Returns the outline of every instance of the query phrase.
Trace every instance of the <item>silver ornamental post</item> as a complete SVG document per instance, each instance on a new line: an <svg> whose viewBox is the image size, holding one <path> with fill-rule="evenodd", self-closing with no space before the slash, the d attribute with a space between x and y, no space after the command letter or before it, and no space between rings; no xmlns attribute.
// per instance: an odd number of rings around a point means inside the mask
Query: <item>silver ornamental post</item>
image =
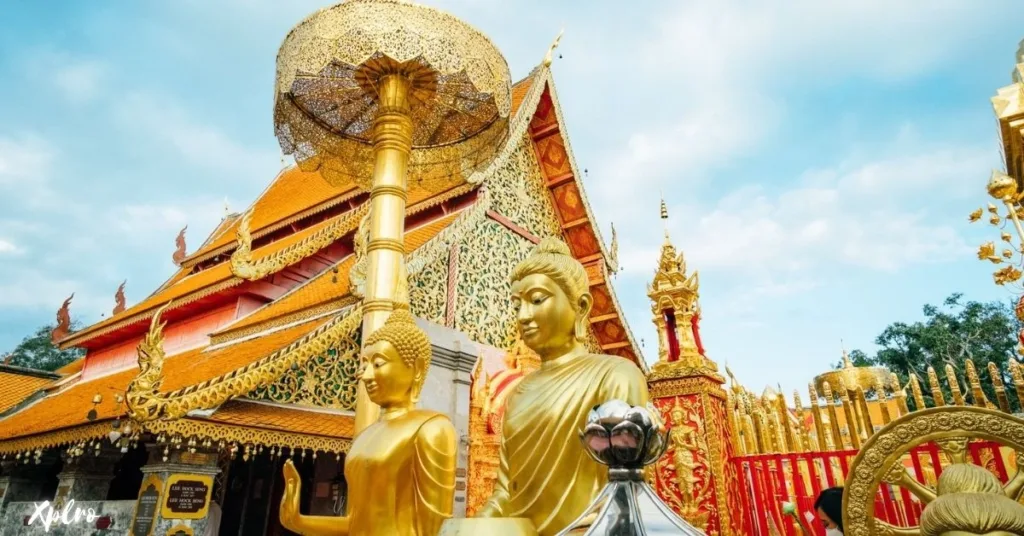
<svg viewBox="0 0 1024 536"><path fill-rule="evenodd" d="M666 428L653 407L633 407L620 400L611 400L593 408L589 414L586 427L579 433L584 448L593 459L609 467L609 483L580 517L560 532L558 536L582 535L589 536L665 536L671 535L706 536L704 532L689 524L662 502L655 492L644 480L644 467L657 461L667 451L671 431Z"/></svg>

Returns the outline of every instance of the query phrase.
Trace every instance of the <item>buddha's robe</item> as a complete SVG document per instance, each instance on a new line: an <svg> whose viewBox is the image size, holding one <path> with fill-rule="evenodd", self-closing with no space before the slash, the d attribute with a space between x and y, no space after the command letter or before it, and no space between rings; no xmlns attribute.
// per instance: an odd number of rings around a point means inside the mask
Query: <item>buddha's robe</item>
<svg viewBox="0 0 1024 536"><path fill-rule="evenodd" d="M564 356L542 364L540 369L526 376L508 399L503 424L499 467L494 493L480 512L480 517L528 517L542 536L553 535L577 519L607 483L607 467L594 462L583 448L579 435L592 408L611 399L620 399L632 405L645 405L649 401L646 380L641 370L633 363L621 357L606 355Z"/></svg>
<svg viewBox="0 0 1024 536"><path fill-rule="evenodd" d="M401 416L376 422L356 437L345 463L345 474L350 492L349 534L353 536L436 536L444 520L452 516L454 500L457 436L451 421L443 414L425 410L413 410Z"/></svg>

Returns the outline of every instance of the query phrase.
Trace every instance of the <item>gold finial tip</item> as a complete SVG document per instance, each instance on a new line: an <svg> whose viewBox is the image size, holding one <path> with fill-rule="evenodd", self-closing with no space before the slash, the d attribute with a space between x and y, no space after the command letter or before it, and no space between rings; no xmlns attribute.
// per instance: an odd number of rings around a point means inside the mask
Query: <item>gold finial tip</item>
<svg viewBox="0 0 1024 536"><path fill-rule="evenodd" d="M562 37L564 33L564 26L558 34L552 43L547 52L544 58L543 63L544 67L550 67L553 61L553 55L555 50L559 45Z"/></svg>
<svg viewBox="0 0 1024 536"><path fill-rule="evenodd" d="M994 198L1002 200L1012 200L1015 196L1017 192L1017 183L1015 179L1004 172L994 168L987 186L988 193Z"/></svg>

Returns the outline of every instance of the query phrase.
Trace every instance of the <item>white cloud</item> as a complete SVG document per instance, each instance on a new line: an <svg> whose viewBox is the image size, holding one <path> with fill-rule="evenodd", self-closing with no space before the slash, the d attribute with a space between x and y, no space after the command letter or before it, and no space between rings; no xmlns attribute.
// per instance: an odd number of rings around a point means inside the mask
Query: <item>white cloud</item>
<svg viewBox="0 0 1024 536"><path fill-rule="evenodd" d="M808 171L791 186L775 192L759 185L740 186L706 205L698 197L670 205L672 242L684 253L690 269L729 274L740 297L725 301L750 303L764 297L774 298L809 291L822 283L822 278L850 267L890 273L915 264L946 261L970 255L958 220L951 221L941 209L949 203L959 204L977 194L977 177L983 177L993 157L986 148L964 148L920 144L912 148L904 146L895 154L876 155L873 160L839 162L835 167ZM647 218L638 223L634 217L620 258L631 260L624 268L624 276L646 280L655 266L661 245L660 233L652 232Z"/></svg>
<svg viewBox="0 0 1024 536"><path fill-rule="evenodd" d="M265 180L276 172L280 166L277 152L269 148L253 148L239 143L215 126L196 119L189 111L179 105L171 98L145 92L135 92L127 94L116 111L119 120L129 128L166 143L192 164L222 173L227 176L247 180Z"/></svg>
<svg viewBox="0 0 1024 536"><path fill-rule="evenodd" d="M25 134L18 137L0 137L0 187L5 185L21 187L42 182L48 174L55 156L55 151L49 143L40 137L32 134Z"/></svg>
<svg viewBox="0 0 1024 536"><path fill-rule="evenodd" d="M825 3L814 0L794 0L784 3L742 0L697 0L675 4L668 13L658 13L657 30L649 41L641 46L643 65L652 70L671 73L700 85L709 79L720 82L733 81L753 89L775 82L787 73L798 71L816 74L800 82L829 84L833 76L867 75L884 79L899 79L916 75L950 59L965 39L991 19L970 2L951 0L932 1L924 11L919 5L881 0L839 0Z"/></svg>
<svg viewBox="0 0 1024 536"><path fill-rule="evenodd" d="M686 233L688 255L703 267L744 271L791 271L840 264L889 271L914 263L949 259L963 254L967 247L953 222L929 218L929 203L970 195L971 178L982 177L992 155L984 149L934 148L908 155L888 157L854 166L844 164L835 169L810 171L798 186L774 195L757 186L743 187L725 196L709 211L677 222L676 226Z"/></svg>
<svg viewBox="0 0 1024 536"><path fill-rule="evenodd" d="M785 100L792 87L804 94L868 77L881 84L897 83L919 76L964 55L977 31L991 20L967 1L940 0L929 4L929 9L883 0L842 0L824 3L813 0L795 0L785 3L743 0L696 0L670 3L651 9L646 33L631 46L591 36L591 46L610 48L591 55L602 60L585 65L593 74L621 87L604 91L610 100L629 93L637 104L604 120L624 120L621 138L607 148L594 167L602 170L588 186L599 213L620 223L658 202L653 193L660 190L676 204L693 196L697 185L705 184L715 168L754 153L786 119L789 106L808 105ZM642 195L623 200L622 183L635 184Z"/></svg>
<svg viewBox="0 0 1024 536"><path fill-rule="evenodd" d="M0 238L0 256L13 256L22 254L22 249L13 242L4 238Z"/></svg>
<svg viewBox="0 0 1024 536"><path fill-rule="evenodd" d="M58 67L53 74L54 82L68 100L77 103L88 101L94 99L101 93L103 79L106 73L106 68L104 64L93 61L80 61L82 62L71 63Z"/></svg>
<svg viewBox="0 0 1024 536"><path fill-rule="evenodd" d="M29 54L26 69L29 76L57 90L69 103L80 104L94 100L102 95L104 83L109 75L108 65L100 60L78 56L68 52L50 49L42 49Z"/></svg>
<svg viewBox="0 0 1024 536"><path fill-rule="evenodd" d="M51 309L55 312L66 298L74 293L72 311L76 319L80 313L90 314L108 307L107 302L112 303L112 295L105 300L96 296L80 279L49 276L36 269L24 269L11 274L7 274L0 286L0 308L20 310L44 310Z"/></svg>

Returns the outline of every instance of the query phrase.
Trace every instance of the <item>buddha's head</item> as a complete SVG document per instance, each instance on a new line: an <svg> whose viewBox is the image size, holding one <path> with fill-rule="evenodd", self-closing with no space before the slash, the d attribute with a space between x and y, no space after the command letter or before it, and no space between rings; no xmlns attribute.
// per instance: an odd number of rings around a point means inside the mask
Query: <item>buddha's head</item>
<svg viewBox="0 0 1024 536"><path fill-rule="evenodd" d="M986 469L970 464L954 464L943 470L937 485L938 497L927 505L921 517L921 534L925 536L1006 536L1024 534L1024 506L1005 496L998 480Z"/></svg>
<svg viewBox="0 0 1024 536"><path fill-rule="evenodd" d="M383 408L407 406L417 403L431 358L431 346L428 336L417 326L406 304L397 304L382 327L370 334L365 343L363 354L363 369L360 375L371 401Z"/></svg>
<svg viewBox="0 0 1024 536"><path fill-rule="evenodd" d="M511 276L512 287L511 298L517 314L517 324L522 341L544 359L557 358L584 341L587 335L587 323L592 303L587 274L582 264L572 256L566 244L556 238L546 238L537 245L527 258L520 262L514 269Z"/></svg>

